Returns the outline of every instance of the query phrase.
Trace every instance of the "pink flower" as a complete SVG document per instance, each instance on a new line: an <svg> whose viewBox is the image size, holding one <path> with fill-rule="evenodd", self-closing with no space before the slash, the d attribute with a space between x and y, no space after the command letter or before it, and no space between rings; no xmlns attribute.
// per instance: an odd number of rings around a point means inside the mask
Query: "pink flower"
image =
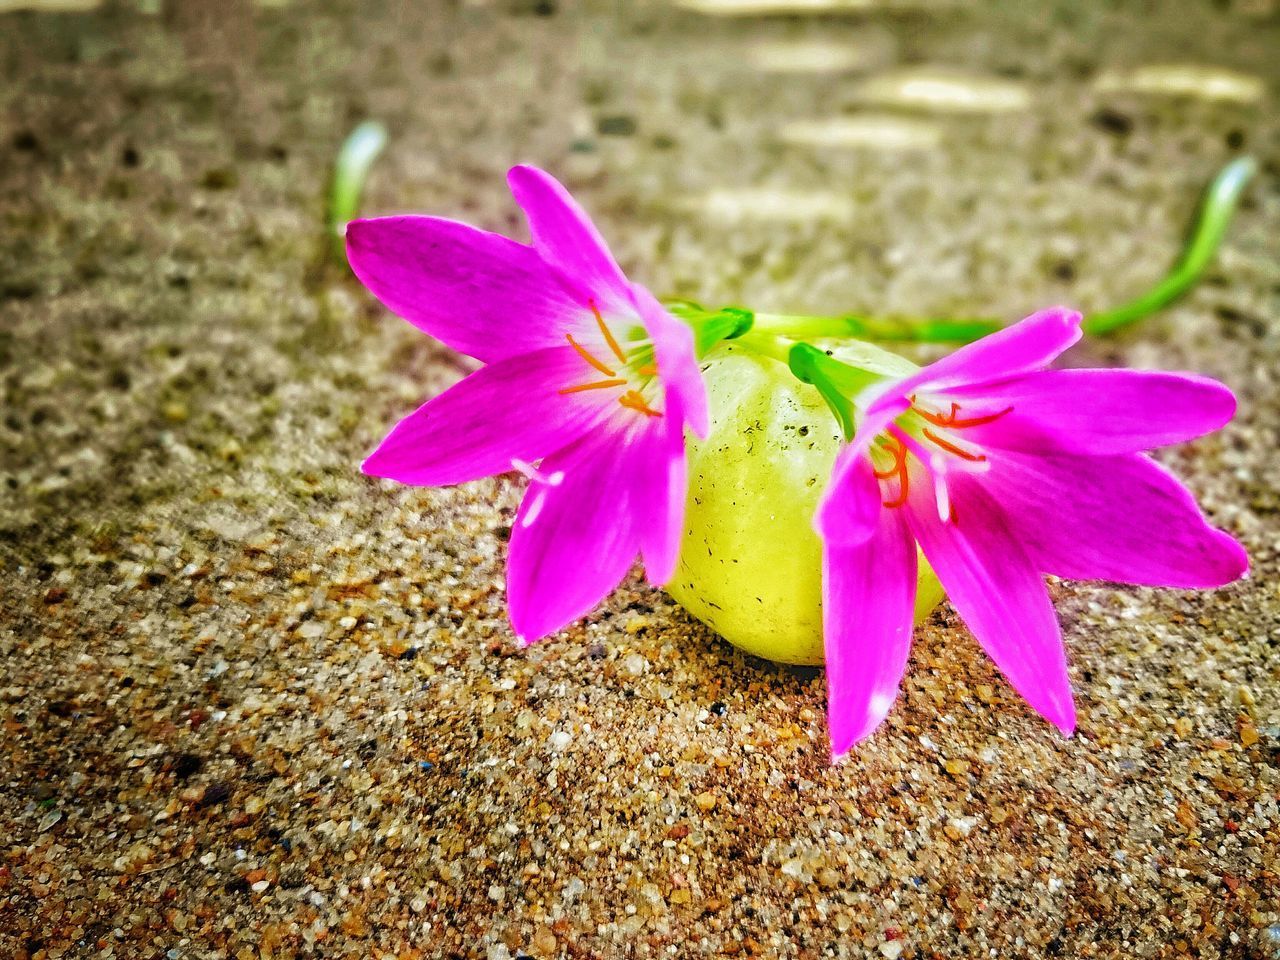
<svg viewBox="0 0 1280 960"><path fill-rule="evenodd" d="M675 570L686 490L684 427L705 436L709 412L690 327L669 315L646 289L627 280L587 216L558 182L538 169L519 165L509 172L509 186L530 223L532 246L442 218L404 216L354 221L347 228L348 260L359 279L386 306L432 336L486 365L400 421L362 467L366 473L416 485L451 485L519 468L531 481L512 531L508 568L508 610L514 630L524 644L554 632L588 612L621 581L641 554L650 583L665 584Z"/></svg>
<svg viewBox="0 0 1280 960"><path fill-rule="evenodd" d="M1069 735L1076 722L1063 644L1042 575L1188 588L1218 587L1246 574L1248 558L1236 540L1209 526L1189 493L1173 476L1141 451L1203 435L1226 424L1236 410L1232 392L1215 381L1190 375L1126 370L1046 370L1048 364L1080 338L1080 315L1052 308L964 348L877 393L866 403L859 431L839 455L816 521L824 540L824 625L831 738L836 759L876 728L890 710L908 659L919 544L960 615L1006 677L1031 706Z"/></svg>

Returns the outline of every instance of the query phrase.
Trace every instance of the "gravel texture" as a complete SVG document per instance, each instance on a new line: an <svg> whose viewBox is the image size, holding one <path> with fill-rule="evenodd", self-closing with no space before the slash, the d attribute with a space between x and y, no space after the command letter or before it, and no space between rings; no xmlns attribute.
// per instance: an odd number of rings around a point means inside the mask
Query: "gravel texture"
<svg viewBox="0 0 1280 960"><path fill-rule="evenodd" d="M0 956L21 958L550 957L1274 957L1280 954L1280 459L1280 230L1279 15L1272 1L1016 4L999 11L914 2L822 15L735 17L652 2L118 2L61 12L0 10ZM821 674L747 659L635 577L585 622L528 651L518 651L503 617L502 556L520 485L509 477L447 490L407 489L361 477L356 464L395 417L457 378L467 366L379 308L331 258L320 225L327 168L349 127L370 115L388 123L392 141L369 186L366 211L426 210L520 232L501 174L512 161L536 161L560 175L594 213L630 273L660 292L771 309L1019 315L1051 302L1106 306L1143 288L1172 258L1201 184L1235 151L1253 151L1264 168L1207 282L1183 303L1120 337L1082 347L1076 361L1197 370L1227 380L1240 394L1240 415L1224 432L1162 456L1252 554L1252 579L1210 595L1055 583L1080 708L1080 733L1065 740L1014 697L945 605L920 632L902 698L884 728L841 767L828 766Z"/></svg>

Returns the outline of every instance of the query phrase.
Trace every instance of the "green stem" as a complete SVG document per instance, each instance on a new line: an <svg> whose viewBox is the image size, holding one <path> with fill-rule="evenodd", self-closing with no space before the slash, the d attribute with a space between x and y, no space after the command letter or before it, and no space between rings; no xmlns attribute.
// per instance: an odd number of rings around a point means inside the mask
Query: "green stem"
<svg viewBox="0 0 1280 960"><path fill-rule="evenodd" d="M753 329L738 338L738 343L753 352L773 359L784 364L788 364L791 351L794 345L789 339Z"/></svg>
<svg viewBox="0 0 1280 960"><path fill-rule="evenodd" d="M386 144L387 132L383 125L375 121L366 121L357 125L344 141L337 158L330 190L327 217L327 224L336 254L341 258L344 251L344 237L346 224L358 215L359 203L370 168Z"/></svg>
<svg viewBox="0 0 1280 960"><path fill-rule="evenodd" d="M1257 170L1257 162L1251 157L1240 157L1225 166L1210 184L1179 259L1160 282L1137 298L1112 309L1088 315L1083 323L1084 330L1091 334L1108 334L1158 311L1187 293L1200 278L1221 245L1244 189ZM754 330L795 338L853 337L872 340L904 342L970 342L1003 328L1005 324L997 318L881 318L852 315L830 317L805 315L756 314Z"/></svg>
<svg viewBox="0 0 1280 960"><path fill-rule="evenodd" d="M1215 178L1208 189L1184 251L1169 273L1151 289L1136 299L1115 308L1090 315L1083 324L1085 331L1091 334L1107 334L1160 310L1182 296L1198 281L1221 244L1244 189L1257 170L1257 162L1251 157L1240 157L1228 164Z"/></svg>
<svg viewBox="0 0 1280 960"><path fill-rule="evenodd" d="M756 314L755 329L796 338L854 338L885 341L936 342L968 342L994 332L1004 326L1000 320L987 318L957 319L935 318L877 318L855 315L845 315L832 317Z"/></svg>

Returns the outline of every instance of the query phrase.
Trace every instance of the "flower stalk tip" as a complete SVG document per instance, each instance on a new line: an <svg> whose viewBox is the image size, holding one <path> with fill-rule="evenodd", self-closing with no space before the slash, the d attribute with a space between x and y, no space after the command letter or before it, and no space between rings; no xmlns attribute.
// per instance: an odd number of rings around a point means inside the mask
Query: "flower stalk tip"
<svg viewBox="0 0 1280 960"><path fill-rule="evenodd" d="M338 256L343 253L343 237L346 225L358 215L360 201L366 180L374 162L385 147L387 140L387 129L379 122L370 120L358 124L345 139L335 162L329 197L328 212L328 229Z"/></svg>

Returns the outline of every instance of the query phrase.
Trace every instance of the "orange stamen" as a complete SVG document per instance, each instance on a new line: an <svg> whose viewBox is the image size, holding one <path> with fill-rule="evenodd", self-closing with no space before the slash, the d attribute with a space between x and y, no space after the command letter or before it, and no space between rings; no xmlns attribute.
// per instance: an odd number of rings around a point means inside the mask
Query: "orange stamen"
<svg viewBox="0 0 1280 960"><path fill-rule="evenodd" d="M923 435L945 450L970 462L981 462L987 459L985 455L972 453L961 448L938 436L927 428L922 428Z"/></svg>
<svg viewBox="0 0 1280 960"><path fill-rule="evenodd" d="M908 496L908 474L905 468L901 471L900 478L900 491L898 497L891 501L884 501L882 505L887 508L894 508L899 507L906 503Z"/></svg>
<svg viewBox="0 0 1280 960"><path fill-rule="evenodd" d="M656 364L652 363L648 363L641 366L637 369L637 374L644 376L655 376L658 372Z"/></svg>
<svg viewBox="0 0 1280 960"><path fill-rule="evenodd" d="M962 429L989 424L1012 412L1012 406L993 414L964 418L959 418L960 405L952 401L950 413L943 415L917 407L916 412L924 419L935 426ZM911 398L914 405L915 398Z"/></svg>
<svg viewBox="0 0 1280 960"><path fill-rule="evenodd" d="M616 376L616 371L612 369L600 361L593 355L576 341L571 334L566 334L566 338L573 349L577 352L579 356L595 369L607 376L612 377Z"/></svg>
<svg viewBox="0 0 1280 960"><path fill-rule="evenodd" d="M571 386L557 391L561 394L570 394L585 391L625 386L627 382L625 379L615 378Z"/></svg>
<svg viewBox="0 0 1280 960"><path fill-rule="evenodd" d="M600 330L610 348L620 363L626 363L626 356L619 344L607 326L594 300L591 300L589 305L594 315Z"/></svg>
<svg viewBox="0 0 1280 960"><path fill-rule="evenodd" d="M909 479L907 457L907 451L904 444L895 439L893 448L894 464L888 471L873 470L874 475L879 479L884 480L897 477L899 485L898 497L891 501L883 501L883 506L887 508L893 508L903 505L907 500L909 489Z"/></svg>
<svg viewBox="0 0 1280 960"><path fill-rule="evenodd" d="M619 404L627 408L643 413L648 416L656 417L660 417L664 414L649 407L641 394L637 391L633 389L623 394L618 400Z"/></svg>

